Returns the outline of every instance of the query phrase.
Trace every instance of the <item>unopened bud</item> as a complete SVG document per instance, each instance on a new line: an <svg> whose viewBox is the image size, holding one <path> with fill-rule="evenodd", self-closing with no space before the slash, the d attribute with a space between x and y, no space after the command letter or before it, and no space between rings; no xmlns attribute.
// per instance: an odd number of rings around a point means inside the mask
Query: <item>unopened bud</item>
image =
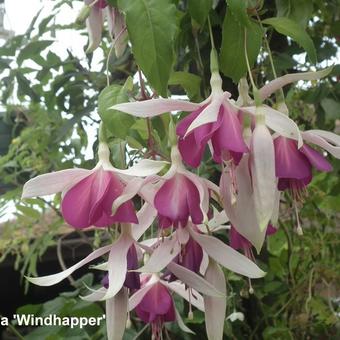
<svg viewBox="0 0 340 340"><path fill-rule="evenodd" d="M131 319L129 317L126 322L126 329L130 329L132 325Z"/></svg>
<svg viewBox="0 0 340 340"><path fill-rule="evenodd" d="M300 236L304 235L303 234L303 230L301 226L298 226L296 230L297 234Z"/></svg>
<svg viewBox="0 0 340 340"><path fill-rule="evenodd" d="M76 23L79 24L81 24L89 17L91 8L87 5L84 5L80 11L76 19Z"/></svg>
<svg viewBox="0 0 340 340"><path fill-rule="evenodd" d="M194 316L193 317L193 312L190 310L188 313L188 318L189 320L193 320Z"/></svg>
<svg viewBox="0 0 340 340"><path fill-rule="evenodd" d="M218 57L217 52L215 48L213 48L211 49L210 58L210 68L212 75L215 72L219 72Z"/></svg>
<svg viewBox="0 0 340 340"><path fill-rule="evenodd" d="M172 117L171 117L169 125L169 142L171 146L173 146L177 144L176 128L174 123Z"/></svg>

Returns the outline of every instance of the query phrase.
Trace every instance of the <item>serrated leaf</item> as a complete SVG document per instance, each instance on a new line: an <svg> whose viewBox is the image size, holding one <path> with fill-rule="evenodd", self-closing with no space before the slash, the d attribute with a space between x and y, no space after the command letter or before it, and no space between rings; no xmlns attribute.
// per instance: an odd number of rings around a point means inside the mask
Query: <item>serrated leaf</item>
<svg viewBox="0 0 340 340"><path fill-rule="evenodd" d="M222 34L222 43L220 57L220 67L222 72L227 76L233 79L234 83L236 83L247 73L247 68L245 56L244 41L245 37L244 32L245 29L230 11L228 11L223 23ZM250 67L252 67L258 55L262 41L262 30L258 24L250 21L247 30L247 51Z"/></svg>
<svg viewBox="0 0 340 340"><path fill-rule="evenodd" d="M236 19L240 24L244 26L249 27L250 21L247 12L247 1L245 0L228 0L227 2L230 10Z"/></svg>
<svg viewBox="0 0 340 340"><path fill-rule="evenodd" d="M201 79L200 77L194 74L186 72L175 72L171 74L169 81L169 85L179 85L183 87L187 94L190 99L196 98L199 97L200 93L200 89Z"/></svg>
<svg viewBox="0 0 340 340"><path fill-rule="evenodd" d="M196 22L203 26L208 16L213 4L211 0L189 0L188 3L188 9L191 16Z"/></svg>
<svg viewBox="0 0 340 340"><path fill-rule="evenodd" d="M142 70L151 86L161 95L165 97L167 93L167 86L174 60L173 48L176 30L177 30L176 9L171 0L141 0L137 1L131 0L119 0L119 6L126 16L126 22L133 53L137 63Z"/></svg>
<svg viewBox="0 0 340 340"><path fill-rule="evenodd" d="M116 110L108 109L118 103L127 102L129 98L128 93L124 87L117 85L112 85L105 88L100 94L98 100L98 111L100 116L103 121L106 128L116 137L124 139L128 133L129 129L134 123L135 119L130 115Z"/></svg>
<svg viewBox="0 0 340 340"><path fill-rule="evenodd" d="M288 36L300 45L307 53L312 63L316 63L317 61L316 52L313 41L304 29L296 22L291 19L284 17L276 17L274 18L270 18L263 20L263 23L271 26L278 32L284 35Z"/></svg>
<svg viewBox="0 0 340 340"><path fill-rule="evenodd" d="M24 60L29 59L38 55L45 49L49 46L55 41L52 40L43 40L39 41L33 41L26 45L20 52L17 59L18 64L20 65Z"/></svg>

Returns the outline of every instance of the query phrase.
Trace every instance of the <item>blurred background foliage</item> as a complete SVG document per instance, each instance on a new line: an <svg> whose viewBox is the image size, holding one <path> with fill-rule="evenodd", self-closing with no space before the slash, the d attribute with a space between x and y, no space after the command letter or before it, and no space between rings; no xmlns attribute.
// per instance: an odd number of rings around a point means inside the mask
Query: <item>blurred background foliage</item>
<svg viewBox="0 0 340 340"><path fill-rule="evenodd" d="M75 239L71 246L73 251L68 260L73 263L78 243L85 243L95 247L107 239L105 231L74 232L65 225L58 211L60 200L58 194L55 198L20 200L22 185L31 177L47 172L78 166L90 169L95 163L91 150L96 150L96 143L88 139L96 133L100 115L108 124L113 163L118 167L124 167L138 158L157 154L168 158L167 118L153 118L149 126L146 121L111 112L108 108L114 104L112 93L124 99L141 96L139 91L138 68L129 47L118 60L111 52L106 73L106 60L111 44L109 36L105 33L100 48L104 52L93 72L93 54L85 55L79 59L69 50L64 58L51 50L57 31L73 29L85 34L84 26L71 22L67 25L57 25L54 19L62 6L72 6L72 1L57 1L52 14L43 18L39 12L25 34L14 36L0 47L0 213L4 221L9 210L14 209L14 217L0 225L0 273L7 258L13 260L11 266L24 275L37 275L37 264L43 262L46 253L50 248L59 262L52 272L59 271L64 264L60 255L65 239ZM295 233L296 219L289 195L282 198L279 232L269 238L257 261L267 273L265 278L252 282L254 293L249 295L249 282L228 272L228 315L236 311L244 313L244 321L226 321L224 337L232 339L332 339L340 337L340 268L339 264L340 162L332 158L334 172L315 175L301 208L301 219L305 234L301 237ZM263 3L254 0L247 2L247 12L251 18L251 24L259 27L257 18L287 17L306 29L314 44L317 63L313 65L302 47L292 39L266 26L269 45L272 51L275 68L278 75L329 66L339 62L340 21L340 0L270 0ZM176 17L178 28L174 45L176 58L168 83L171 94L188 96L191 100L200 101L209 93L209 60L210 48L209 35L204 16L199 10L207 3L211 6L212 1L173 0L177 7ZM340 66L336 65L326 79L313 83L301 83L284 88L290 114L302 129L324 129L340 133ZM103 305L84 302L77 297L84 289L82 281L71 280L69 285L58 289L51 301L41 295L40 304L33 301L19 308L17 312L44 315L54 313L63 316L95 316L103 314ZM233 48L237 35L238 23L223 22L228 11L226 1L213 1L217 7L210 14L217 47L221 52L221 67L225 89L237 96L237 67L232 67L242 51ZM79 330L62 327L29 329L19 329L14 323L6 332L8 338L13 334L21 333L27 339L103 339L106 327ZM253 74L259 87L274 77L264 42L260 40L261 49L254 59ZM204 339L204 317L196 310L193 320L185 320L196 333L195 339ZM218 180L218 168L206 155L206 161L198 170L200 175ZM131 314L131 324L125 338L133 339L143 326ZM190 339L171 324L169 328L172 338ZM90 285L99 279L88 273L84 279ZM21 288L29 295L32 289L20 281ZM181 300L176 302L185 315L187 308ZM1 304L1 313L5 315L8 307ZM140 338L150 336L147 329ZM107 72L111 86L107 87ZM222 233L219 237L227 239L227 235ZM145 155L151 147L153 153Z"/></svg>

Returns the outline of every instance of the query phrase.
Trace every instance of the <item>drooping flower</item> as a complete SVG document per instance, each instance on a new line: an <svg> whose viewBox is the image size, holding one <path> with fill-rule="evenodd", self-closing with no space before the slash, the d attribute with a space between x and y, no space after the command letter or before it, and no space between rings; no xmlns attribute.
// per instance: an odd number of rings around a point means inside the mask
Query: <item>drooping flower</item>
<svg viewBox="0 0 340 340"><path fill-rule="evenodd" d="M157 281L144 296L140 302L135 308L136 313L139 318L145 323L150 323L152 330L152 335L153 339L161 339L161 334L164 322L172 322L176 320L174 305L173 299L167 287L166 287L161 283Z"/></svg>
<svg viewBox="0 0 340 340"><path fill-rule="evenodd" d="M256 214L255 198L253 173L252 172L253 167L250 166L250 157L257 157L252 154L246 154L239 163L234 172L230 172L228 168L223 169L220 179L220 194L224 210L229 218L236 231L253 244L259 254L265 238L267 224L261 231ZM279 191L275 189L275 196L272 203L273 205L271 219L272 223L276 223L276 217L278 213L279 203ZM272 158L272 175L275 175L275 162ZM248 144L251 138L250 133L250 129L248 129L249 135L245 138ZM266 167L263 168L265 172L263 176L267 176ZM276 186L275 177L274 179L274 190Z"/></svg>
<svg viewBox="0 0 340 340"><path fill-rule="evenodd" d="M255 258L253 254L252 249L253 246L249 240L248 240L239 233L237 231L233 225L232 224L229 233L229 239L230 245L233 249L238 250L242 250L248 258L253 260L255 262ZM274 228L270 223L266 229L266 236L269 236L275 233L278 229Z"/></svg>
<svg viewBox="0 0 340 340"><path fill-rule="evenodd" d="M152 252L148 261L139 271L157 273L166 268L178 278L185 283L187 283L186 273L190 272L190 275L203 274L200 270L202 267L202 258L199 256L201 251L208 256L227 269L239 274L252 278L259 278L264 276L265 274L257 265L241 254L230 247L214 236L204 234L199 231L198 227L189 222L186 227L176 229L172 235L156 242L152 247ZM195 260L189 266L176 260L177 255L180 259L181 253L188 243L187 251L196 251L191 256ZM180 276L176 275L178 270L180 270ZM193 242L190 246L189 242Z"/></svg>
<svg viewBox="0 0 340 340"><path fill-rule="evenodd" d="M109 150L106 144L100 142L98 154L100 160L92 170L80 169L68 169L38 176L30 180L25 184L23 189L22 198L41 196L62 192L62 197L61 210L66 222L76 228L86 228L92 225L99 227L107 227L117 222L130 223L138 223L134 208L132 201L125 201L113 215L112 212L112 204L122 193L127 182L134 176L146 176L154 174L161 170L165 163L155 161L144 160L127 170L122 170L114 168L109 161Z"/></svg>
<svg viewBox="0 0 340 340"><path fill-rule="evenodd" d="M265 124L265 116L261 108L257 108L256 115L256 122L255 127L251 136L250 159L250 167L254 199L255 211L257 222L261 231L264 231L272 217L275 206L276 189L275 166L274 146L272 136Z"/></svg>
<svg viewBox="0 0 340 340"><path fill-rule="evenodd" d="M128 32L126 28L126 24L124 16L119 10L119 9L115 7L111 9L108 7L107 12L109 32L113 41L114 48L115 52L117 58L120 58L124 53L126 49L127 45L128 36Z"/></svg>
<svg viewBox="0 0 340 340"><path fill-rule="evenodd" d="M139 284L139 278L138 273L128 271L135 269L138 265L136 250L138 246L135 237L139 239L140 231L144 232L152 223L145 214L149 215L149 209L144 209L139 214L139 219L144 223L139 225L121 224L121 234L113 244L105 246L95 250L85 258L79 262L65 270L59 273L35 278L29 277L25 277L32 283L41 286L50 286L59 283L70 275L76 270L109 252L108 260L104 267L101 264L100 268L108 271L108 278L103 282L105 286L84 298L91 301L110 299L120 292L122 288L126 287L131 288L138 288ZM134 234L134 229L138 231ZM107 290L105 287L107 282Z"/></svg>
<svg viewBox="0 0 340 340"><path fill-rule="evenodd" d="M177 227L186 225L189 217L196 223L203 223L203 213L200 206L200 195L198 189L192 181L182 172L176 171L169 179L165 179L164 183L162 183L154 198L154 205L158 212L159 224L161 228L166 228L172 226Z"/></svg>
<svg viewBox="0 0 340 340"><path fill-rule="evenodd" d="M104 17L107 17L109 30L110 35L114 42L115 52L118 59L124 52L126 48L127 44L127 33L124 16L118 9L108 4L106 0L84 0L85 4L89 10L88 16L86 20L86 26L88 31L89 39L89 45L86 52L88 53L92 52L97 49L100 44L102 37L102 32L104 20Z"/></svg>
<svg viewBox="0 0 340 340"><path fill-rule="evenodd" d="M199 273L203 258L203 250L201 246L195 241L191 238L189 236L188 242L182 247L181 251L173 260L173 262L178 264L182 266L195 273ZM176 278L173 274L170 278L170 280L172 280L176 279Z"/></svg>
<svg viewBox="0 0 340 340"><path fill-rule="evenodd" d="M233 160L236 165L242 156L248 149L242 137L242 126L238 115L238 111L235 107L231 105L229 99L231 95L227 92L223 92L221 87L222 81L218 73L212 73L211 82L212 92L209 98L202 102L199 109L192 112L178 123L176 132L179 137L179 149L184 160L188 164L194 167L198 167L201 162L206 146L210 141L210 144L214 160L218 163L225 161Z"/></svg>
<svg viewBox="0 0 340 340"><path fill-rule="evenodd" d="M128 250L126 257L127 259L127 266L126 271L127 269L125 280L123 285L127 288L134 290L135 289L139 289L141 284L140 283L140 275L139 273L134 271L138 268L138 259L137 255L136 246L135 244L132 244ZM106 274L102 280L102 284L105 288L109 288L109 274Z"/></svg>
<svg viewBox="0 0 340 340"><path fill-rule="evenodd" d="M331 164L318 152L306 144L305 144L299 149L296 141L280 136L274 139L275 153L276 175L279 180L278 183L278 189L283 190L290 189L295 200L299 200L305 188L312 180L312 167L315 167L317 170L327 172L332 170Z"/></svg>
<svg viewBox="0 0 340 340"><path fill-rule="evenodd" d="M257 109L256 106L238 106L243 104L232 100L229 93L222 90L220 75L216 70L212 75L211 80L212 94L204 101L200 103L194 103L171 99L158 98L144 101L116 104L111 108L140 117L153 117L169 111L183 111L192 112L178 124L177 133L180 138L179 143L179 148L185 162L193 167L197 167L201 161L206 144L210 146L215 161L230 160L237 164L242 156L248 149L242 138L242 125L239 119L239 112L255 115ZM263 104L261 108L265 116L265 123L267 127L283 136L297 140L300 147L302 143L302 138L296 123L286 115ZM265 85L259 92L259 96L264 100L277 90L290 83L300 80L314 80L325 76L330 72L330 68L320 71L285 75Z"/></svg>
<svg viewBox="0 0 340 340"><path fill-rule="evenodd" d="M248 150L242 138L242 126L238 116L238 109L231 105L229 92L223 92L222 87L222 80L218 72L213 72L211 79L211 83L212 93L207 99L198 104L169 99L154 99L137 103L127 103L114 105L114 108L140 117L148 117L157 115L168 111L175 110L194 111L178 123L176 132L179 137L179 149L183 159L186 163L194 167L199 166L206 146L209 141L214 160L220 164L223 160L232 160L237 164L244 153Z"/></svg>
<svg viewBox="0 0 340 340"><path fill-rule="evenodd" d="M178 294L200 310L204 312L203 298L199 293L193 290L192 294L182 285L177 282L173 282L169 283L159 278L159 276L155 274L150 275L144 274L142 277L142 282L141 289L137 290L129 299L129 311L135 310L138 317L144 322L151 325L153 339L161 339L165 321L166 322L172 322L176 321L181 330L188 333L194 334L184 323L178 311L177 312L170 290Z"/></svg>
<svg viewBox="0 0 340 340"><path fill-rule="evenodd" d="M185 227L189 219L195 223L199 224L206 220L209 207L209 189L214 186L211 182L196 175L186 170L182 162L181 156L176 145L173 145L171 152L171 166L167 173L162 177L152 176L143 180L138 180L134 183L126 187L120 199L116 200L113 205L113 211L116 211L120 205L138 193L147 201L154 206L158 213L159 224L160 228L167 228L171 226L175 228L181 227Z"/></svg>

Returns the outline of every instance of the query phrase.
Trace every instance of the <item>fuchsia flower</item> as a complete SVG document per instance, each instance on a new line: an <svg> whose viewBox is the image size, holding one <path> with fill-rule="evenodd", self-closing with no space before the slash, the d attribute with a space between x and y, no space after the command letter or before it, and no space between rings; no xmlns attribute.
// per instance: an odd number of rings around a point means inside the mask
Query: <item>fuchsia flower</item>
<svg viewBox="0 0 340 340"><path fill-rule="evenodd" d="M171 159L172 163L170 168L164 176L160 177L153 176L144 180L138 179L127 186L123 192L121 198L116 201L113 205L113 211L115 211L126 201L138 193L147 201L154 206L158 213L159 223L160 228L167 228L171 226L175 228L186 226L189 219L195 223L199 224L206 220L209 207L209 189L215 186L209 180L203 179L188 171L184 168L177 146L173 146L171 152Z"/></svg>
<svg viewBox="0 0 340 340"><path fill-rule="evenodd" d="M186 327L178 311L177 311L170 291L174 292L190 302L194 306L203 312L204 310L203 298L199 293L193 290L192 294L185 289L185 287L177 282L173 282L169 283L159 278L159 276L155 274L151 275L143 275L141 289L137 290L129 299L129 310L135 310L137 315L143 322L151 324L152 334L152 339L161 339L164 325L165 322L170 322L177 321L179 327L185 332L195 334L187 327Z"/></svg>
<svg viewBox="0 0 340 340"><path fill-rule="evenodd" d="M138 259L137 252L135 244L132 244L128 250L126 257L127 259L127 266L126 271L127 269L125 280L123 286L130 289L139 289L141 284L140 281L140 275L138 272L132 271L137 269L138 267ZM102 280L102 284L105 288L109 289L109 276L107 273Z"/></svg>
<svg viewBox="0 0 340 340"><path fill-rule="evenodd" d="M208 189L205 182L193 174L185 170L182 164L177 147L172 147L172 166L165 176L162 177L159 183L159 187L154 197L154 205L158 212L159 220L159 224L161 228L166 228L172 226L176 228L187 224L189 216L194 223L199 224L203 222L207 212L207 203L209 199Z"/></svg>
<svg viewBox="0 0 340 340"><path fill-rule="evenodd" d="M245 155L236 168L234 172L232 172L227 168L224 169L221 175L220 182L220 194L225 212L234 228L255 247L258 253L260 252L265 238L267 224L264 229L260 229L259 223L256 214L254 183L252 168L250 165L250 159L251 155ZM278 213L279 205L279 191L276 190L275 195L272 202L273 206L270 218L272 223L276 223L276 217ZM273 183L275 190L276 182ZM272 171L275 171L274 167L274 163Z"/></svg>
<svg viewBox="0 0 340 340"><path fill-rule="evenodd" d="M216 237L204 234L199 231L198 227L190 223L184 228L179 228L169 237L154 242L152 246L152 253L149 259L144 266L139 269L140 272L156 273L162 271L165 267L177 277L185 283L188 281L187 275L195 277L200 273L204 274L205 269L202 265L203 260L200 255L201 253L205 254L226 268L236 273L252 278L258 278L266 275L257 265L244 256L225 244ZM183 250L192 251L196 252L188 257L188 262L178 261ZM196 290L201 291L201 287L195 287Z"/></svg>
<svg viewBox="0 0 340 340"><path fill-rule="evenodd" d="M197 274L201 271L200 270L203 258L203 250L201 246L195 241L191 238L189 238L188 242L183 246L182 247L180 252L173 260L173 262L178 264ZM172 274L169 280L174 280L177 278L173 275Z"/></svg>
<svg viewBox="0 0 340 340"><path fill-rule="evenodd" d="M86 23L87 28L89 37L89 45L86 52L88 53L92 52L97 49L101 42L103 25L104 21L104 17L106 16L108 21L109 32L113 41L117 58L119 58L124 52L126 48L127 44L127 32L126 28L125 21L123 14L116 8L111 7L105 0L84 0L86 6L90 6L90 10Z"/></svg>
<svg viewBox="0 0 340 340"><path fill-rule="evenodd" d="M134 176L146 176L157 173L166 164L161 162L156 162L148 160L144 160L130 169L124 170L120 170L113 167L109 160L109 150L106 144L101 143L99 147L99 161L95 168L91 170L81 169L68 169L38 176L30 180L24 185L22 198L47 195L59 192L62 192L61 210L65 221L75 228L86 228L92 225L99 227L107 227L117 222L130 223L138 223L133 204L130 200L123 203L113 215L111 210L113 202L121 195L127 182Z"/></svg>
<svg viewBox="0 0 340 340"><path fill-rule="evenodd" d="M312 180L312 169L313 165L317 170L327 172L332 170L331 164L318 152L306 144L305 144L299 149L296 141L282 136L279 136L274 139L275 153L276 176L279 178L278 185L278 189L281 190L290 189L295 199L301 198L301 193L304 189Z"/></svg>
<svg viewBox="0 0 340 340"><path fill-rule="evenodd" d="M250 241L249 241L239 233L238 233L236 229L231 225L231 227L229 233L229 240L230 246L234 249L239 250L243 250L243 251L248 258L253 260L255 262L255 258L252 251L252 246L253 246ZM278 230L275 228L270 224L269 224L266 230L266 236L268 236L273 235Z"/></svg>
<svg viewBox="0 0 340 340"><path fill-rule="evenodd" d="M60 282L70 275L76 270L109 252L108 262L93 268L95 268L108 271L108 276L104 280L103 287L84 298L90 301L105 300L112 298L117 294L125 287L132 288L139 287L139 279L134 272L129 271L138 268L138 259L136 251L138 246L136 239L140 238L145 231L153 222L155 215L150 214L150 210L147 202L138 214L140 223L136 225L124 224L121 225L121 234L113 244L105 246L95 250L85 258L79 262L65 270L59 273L35 278L27 277L28 280L34 284L42 286L50 286Z"/></svg>
<svg viewBox="0 0 340 340"><path fill-rule="evenodd" d="M160 339L163 326L164 322L172 322L176 320L175 310L174 305L173 299L167 287L165 287L162 283L158 282L153 285L143 297L139 303L135 308L136 313L139 318L145 323L150 323L152 328L152 335L153 339Z"/></svg>
<svg viewBox="0 0 340 340"><path fill-rule="evenodd" d="M222 91L221 86L222 81L218 73L213 73L211 78L212 92L210 97L200 104L200 108L196 110L180 121L177 126L177 134L179 137L179 149L184 160L188 164L194 167L198 167L202 159L206 145L210 142L210 144L214 160L218 163L223 161L233 160L237 165L242 156L248 149L242 137L242 125L238 116L238 110L233 107L229 102L230 94Z"/></svg>
<svg viewBox="0 0 340 340"><path fill-rule="evenodd" d="M177 134L179 138L179 149L185 162L190 165L196 167L200 164L206 144L209 144L214 160L218 162L231 160L237 165L243 154L248 152L248 147L242 137L242 125L239 118L239 112L252 115L256 113L256 106L240 107L238 103L231 99L229 92L223 92L221 78L218 72L212 72L211 81L212 93L207 99L200 103L195 103L171 99L158 98L144 101L116 104L111 108L140 117L153 117L169 111L185 111L193 112L179 122L177 128ZM267 127L281 135L298 140L302 146L302 138L296 123L286 115L263 104L261 110L265 116L265 123ZM259 93L263 100L279 88L291 82L296 81L296 75L287 75L266 85ZM324 71L299 74L298 79L317 79L329 73L329 69Z"/></svg>
<svg viewBox="0 0 340 340"><path fill-rule="evenodd" d="M229 101L230 93L222 91L222 80L218 73L214 72L211 78L212 93L206 100L198 104L170 99L156 99L135 103L116 104L113 108L140 117L151 117L168 111L175 110L194 111L182 120L177 127L177 134L179 137L179 147L183 160L188 164L194 167L199 166L206 146L209 141L212 152L215 161L220 163L223 160L232 160L237 164L242 156L248 149L242 138L242 125L238 116L238 109Z"/></svg>
<svg viewBox="0 0 340 340"><path fill-rule="evenodd" d="M111 215L112 203L123 192L124 186L120 178L110 171L106 171L100 166L96 171L80 181L67 191L62 200L62 213L66 222L76 228L86 228L92 225L99 227L107 227L117 222L138 223L134 208L132 201L129 201L120 206L115 215Z"/></svg>

